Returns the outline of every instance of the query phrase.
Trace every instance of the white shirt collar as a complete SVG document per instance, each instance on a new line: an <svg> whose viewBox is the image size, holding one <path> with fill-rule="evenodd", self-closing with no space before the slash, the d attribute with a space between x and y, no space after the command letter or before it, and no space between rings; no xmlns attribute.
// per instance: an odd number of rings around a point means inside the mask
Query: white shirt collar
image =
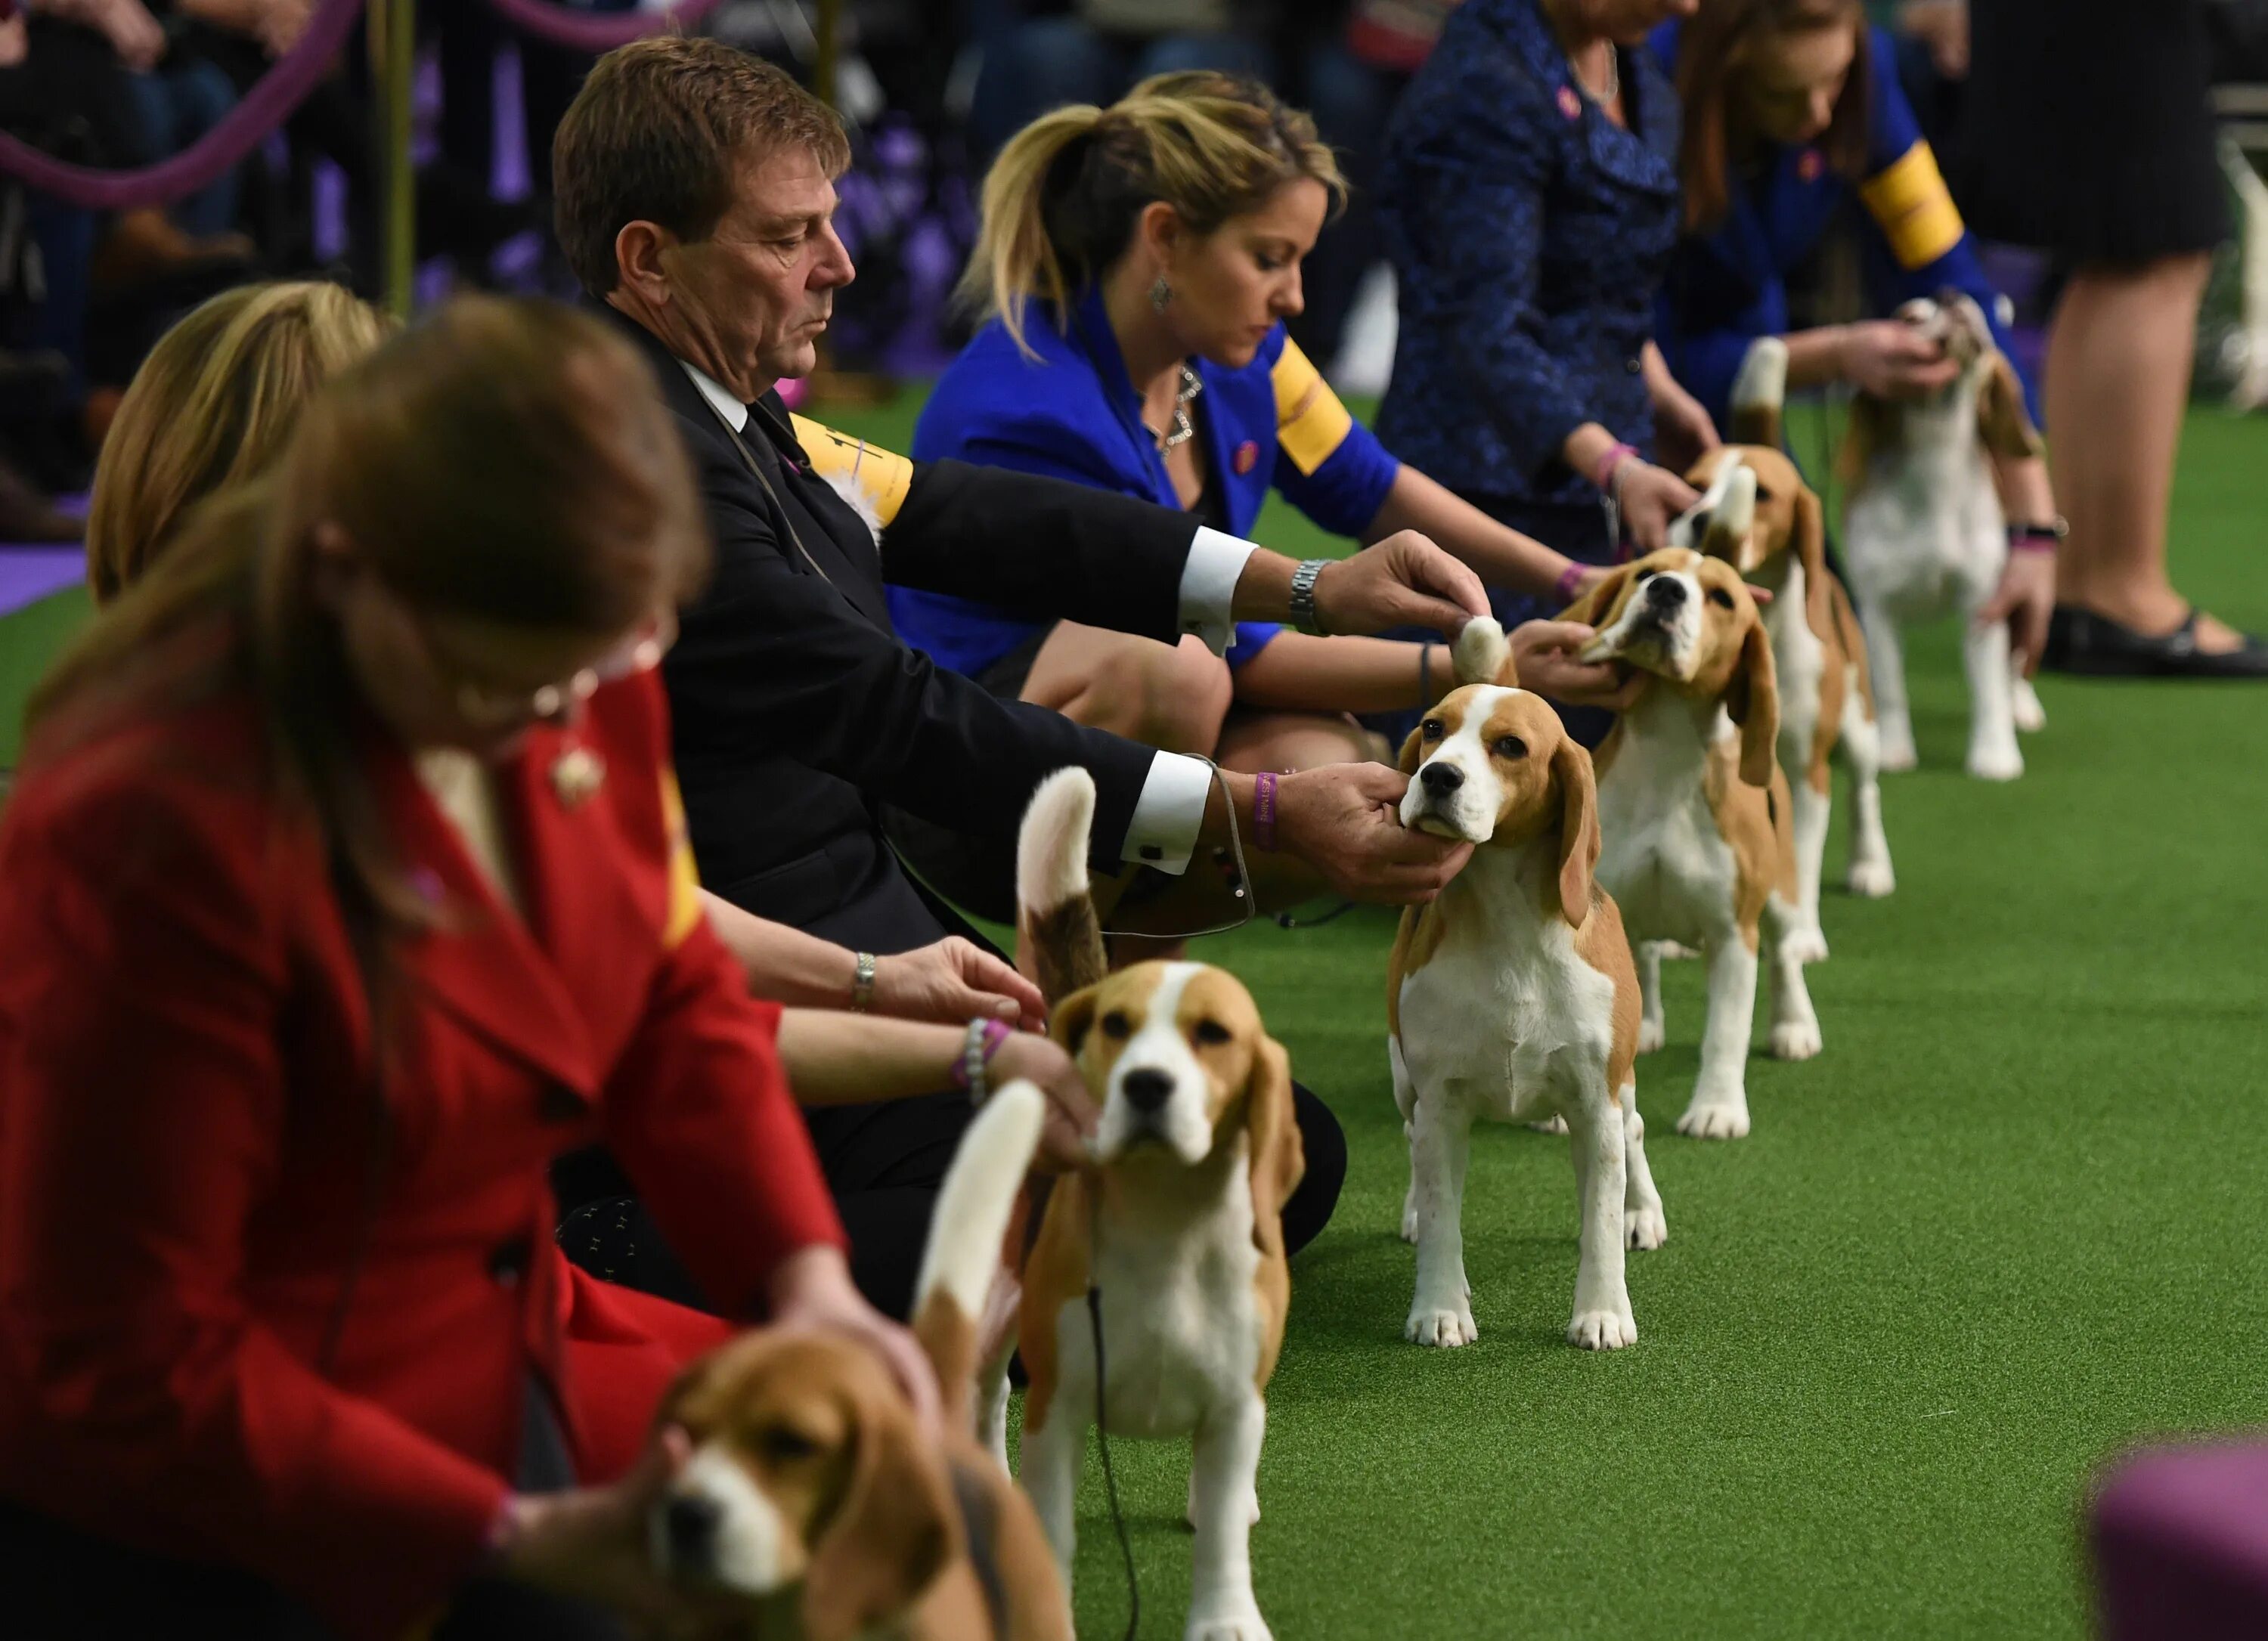
<svg viewBox="0 0 2268 1641"><path fill-rule="evenodd" d="M694 365L681 359L681 366L702 394L736 433L744 432L749 416L748 408L716 380Z"/></svg>

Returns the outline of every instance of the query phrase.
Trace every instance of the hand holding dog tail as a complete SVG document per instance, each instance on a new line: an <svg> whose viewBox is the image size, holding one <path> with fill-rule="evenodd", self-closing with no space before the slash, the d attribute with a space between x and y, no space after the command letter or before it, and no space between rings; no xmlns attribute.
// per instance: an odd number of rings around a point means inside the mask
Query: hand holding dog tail
<svg viewBox="0 0 2268 1641"><path fill-rule="evenodd" d="M1049 1006L1103 978L1108 964L1099 920L1091 894L1086 859L1095 801L1094 778L1082 768L1060 769L1042 781L1034 793L1020 828L1018 852L1019 923L1026 961Z"/></svg>
<svg viewBox="0 0 2268 1641"><path fill-rule="evenodd" d="M980 1328L991 1284L1003 1269L1003 1247L1042 1135L1047 1110L1046 1098L1034 1083L1019 1078L992 1093L967 1129L941 1186L915 1292L913 1330L936 1372L949 1417L965 1423L972 1417Z"/></svg>

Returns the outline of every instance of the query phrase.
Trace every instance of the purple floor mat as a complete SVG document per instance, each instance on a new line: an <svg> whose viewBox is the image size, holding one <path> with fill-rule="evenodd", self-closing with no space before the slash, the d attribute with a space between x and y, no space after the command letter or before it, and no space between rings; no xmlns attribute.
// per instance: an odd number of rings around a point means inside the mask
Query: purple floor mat
<svg viewBox="0 0 2268 1641"><path fill-rule="evenodd" d="M84 583L85 572L84 550L77 546L0 546L0 616L11 614L65 588Z"/></svg>

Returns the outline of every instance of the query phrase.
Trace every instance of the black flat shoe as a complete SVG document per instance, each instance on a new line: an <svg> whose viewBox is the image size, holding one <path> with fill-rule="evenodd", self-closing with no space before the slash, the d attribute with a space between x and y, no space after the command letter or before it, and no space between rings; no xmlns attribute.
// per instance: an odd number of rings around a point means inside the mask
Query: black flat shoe
<svg viewBox="0 0 2268 1641"><path fill-rule="evenodd" d="M2146 636L2106 616L2078 607L2058 605L2053 612L2042 666L2047 670L2080 676L2268 680L2268 644L2249 633L2236 650L2215 653L2200 650L2197 639L2198 613L2193 607L2176 630L2162 636Z"/></svg>

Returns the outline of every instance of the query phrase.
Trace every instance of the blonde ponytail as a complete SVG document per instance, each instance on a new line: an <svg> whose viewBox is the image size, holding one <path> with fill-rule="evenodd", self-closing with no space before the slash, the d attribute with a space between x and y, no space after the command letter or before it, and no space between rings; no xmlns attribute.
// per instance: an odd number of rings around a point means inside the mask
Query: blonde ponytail
<svg viewBox="0 0 2268 1641"><path fill-rule="evenodd" d="M1231 218L1260 209L1283 186L1302 179L1316 180L1343 204L1347 185L1308 114L1286 107L1259 83L1204 70L1152 76L1109 108L1075 104L1046 114L1014 136L998 157L983 186L981 232L958 293L972 309L996 313L1021 353L1037 358L1026 336L1027 309L1036 299L1061 323L1074 300L1123 254L1142 210L1155 200L1171 204L1195 233L1210 234Z"/></svg>

